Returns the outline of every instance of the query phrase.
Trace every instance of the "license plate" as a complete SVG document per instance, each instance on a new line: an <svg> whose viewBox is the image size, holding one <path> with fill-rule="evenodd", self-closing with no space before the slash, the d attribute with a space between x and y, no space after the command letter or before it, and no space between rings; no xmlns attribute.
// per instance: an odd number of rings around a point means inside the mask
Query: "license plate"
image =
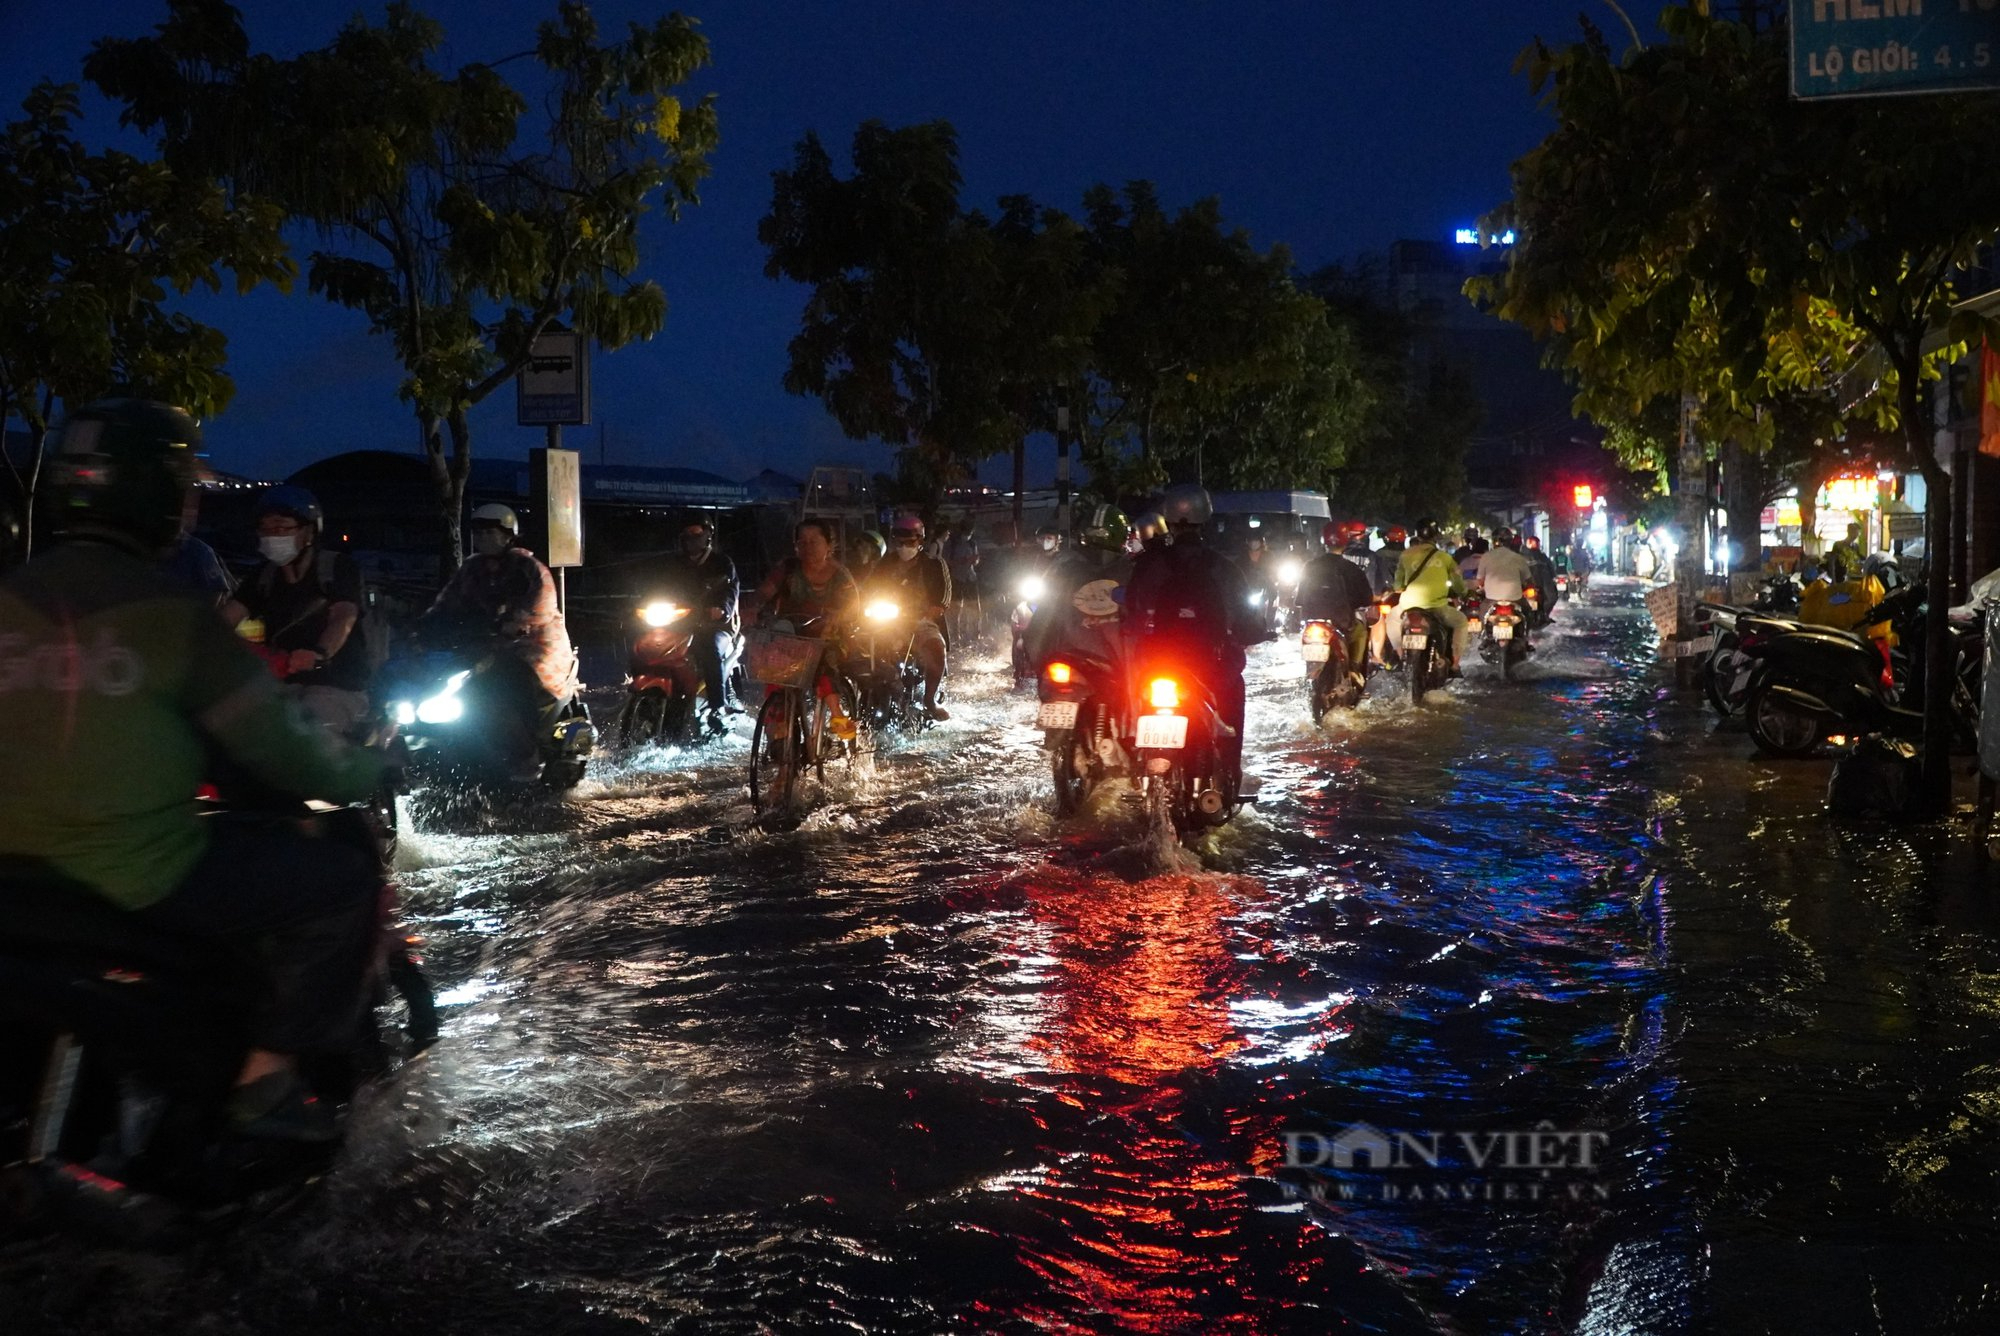
<svg viewBox="0 0 2000 1336"><path fill-rule="evenodd" d="M1406 634L1402 637L1401 645L1404 650L1421 650L1426 648L1428 644L1428 637L1424 634Z"/></svg>
<svg viewBox="0 0 2000 1336"><path fill-rule="evenodd" d="M1185 747L1188 720L1184 716L1176 715L1148 714L1139 717L1135 744L1141 749L1177 750Z"/></svg>
<svg viewBox="0 0 2000 1336"><path fill-rule="evenodd" d="M1055 701L1040 704L1037 717L1037 726L1046 729L1074 729L1079 711L1079 702L1071 701Z"/></svg>
<svg viewBox="0 0 2000 1336"><path fill-rule="evenodd" d="M1324 643L1308 643L1303 646L1303 654L1304 662L1308 664L1323 664L1331 658L1331 645Z"/></svg>
<svg viewBox="0 0 2000 1336"><path fill-rule="evenodd" d="M1493 635L1496 640L1505 641L1511 640L1514 635L1514 626L1506 624L1495 624L1492 628Z"/></svg>

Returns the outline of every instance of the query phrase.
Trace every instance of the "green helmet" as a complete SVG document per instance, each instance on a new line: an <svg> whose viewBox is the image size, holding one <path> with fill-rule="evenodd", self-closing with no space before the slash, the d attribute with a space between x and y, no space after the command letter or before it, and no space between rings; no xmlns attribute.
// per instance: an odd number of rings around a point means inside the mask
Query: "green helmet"
<svg viewBox="0 0 2000 1336"><path fill-rule="evenodd" d="M109 533L129 538L149 551L167 547L180 535L185 501L198 480L201 431L192 417L183 410L164 403L133 398L98 401L68 415L51 458L50 514L56 533Z"/></svg>
<svg viewBox="0 0 2000 1336"><path fill-rule="evenodd" d="M1091 514L1083 530L1080 541L1084 546L1116 552L1123 550L1131 529L1127 516L1115 506L1099 505Z"/></svg>

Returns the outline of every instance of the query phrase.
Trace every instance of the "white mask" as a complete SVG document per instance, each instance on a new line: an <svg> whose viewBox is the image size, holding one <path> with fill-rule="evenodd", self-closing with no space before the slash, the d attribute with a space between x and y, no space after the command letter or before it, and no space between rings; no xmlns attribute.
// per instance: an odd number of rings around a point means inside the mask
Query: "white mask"
<svg viewBox="0 0 2000 1336"><path fill-rule="evenodd" d="M299 545L296 535L282 535L280 536L262 536L259 540L259 549L262 555L273 564L286 565L295 560L299 553Z"/></svg>
<svg viewBox="0 0 2000 1336"><path fill-rule="evenodd" d="M919 555L920 547L915 545L907 545L899 544L895 549L898 559L904 561L912 561Z"/></svg>

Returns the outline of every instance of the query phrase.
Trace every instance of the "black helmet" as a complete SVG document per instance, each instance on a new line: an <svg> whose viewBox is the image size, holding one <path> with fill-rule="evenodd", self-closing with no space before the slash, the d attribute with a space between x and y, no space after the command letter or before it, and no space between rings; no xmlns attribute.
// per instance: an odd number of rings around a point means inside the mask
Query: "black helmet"
<svg viewBox="0 0 2000 1336"><path fill-rule="evenodd" d="M149 550L163 549L179 537L186 500L198 480L201 433L193 418L178 407L155 401L130 398L98 401L68 415L51 458L49 501L56 533L108 532L130 538Z"/></svg>
<svg viewBox="0 0 2000 1336"><path fill-rule="evenodd" d="M284 515L311 529L316 537L323 529L323 513L317 499L309 490L293 485L285 484L270 487L258 498L254 510L255 517L259 519L271 515Z"/></svg>
<svg viewBox="0 0 2000 1336"><path fill-rule="evenodd" d="M1426 518L1418 521L1414 528L1414 536L1417 541L1435 544L1439 539L1441 532L1441 526L1435 518Z"/></svg>
<svg viewBox="0 0 2000 1336"><path fill-rule="evenodd" d="M1205 488L1194 484L1182 484L1167 489L1160 497L1160 510L1171 529L1206 528L1213 516L1212 500Z"/></svg>

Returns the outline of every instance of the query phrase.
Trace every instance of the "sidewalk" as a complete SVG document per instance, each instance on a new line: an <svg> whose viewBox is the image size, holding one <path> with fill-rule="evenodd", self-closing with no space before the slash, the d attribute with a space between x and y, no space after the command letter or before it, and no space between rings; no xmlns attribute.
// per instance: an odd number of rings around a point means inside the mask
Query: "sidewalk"
<svg viewBox="0 0 2000 1336"><path fill-rule="evenodd" d="M1661 794L1655 832L1668 873L1666 939L1674 1092L1669 1175L1690 1207L1707 1275L1698 1285L1696 1330L1729 1333L2000 1332L2000 913L1994 891L2000 871L1978 859L1966 818L1931 825L1837 822L1823 808L1831 761L1775 762L1759 756L1738 723L1721 723L1690 694L1661 701ZM1970 760L1955 761L1961 807L1971 804Z"/></svg>

